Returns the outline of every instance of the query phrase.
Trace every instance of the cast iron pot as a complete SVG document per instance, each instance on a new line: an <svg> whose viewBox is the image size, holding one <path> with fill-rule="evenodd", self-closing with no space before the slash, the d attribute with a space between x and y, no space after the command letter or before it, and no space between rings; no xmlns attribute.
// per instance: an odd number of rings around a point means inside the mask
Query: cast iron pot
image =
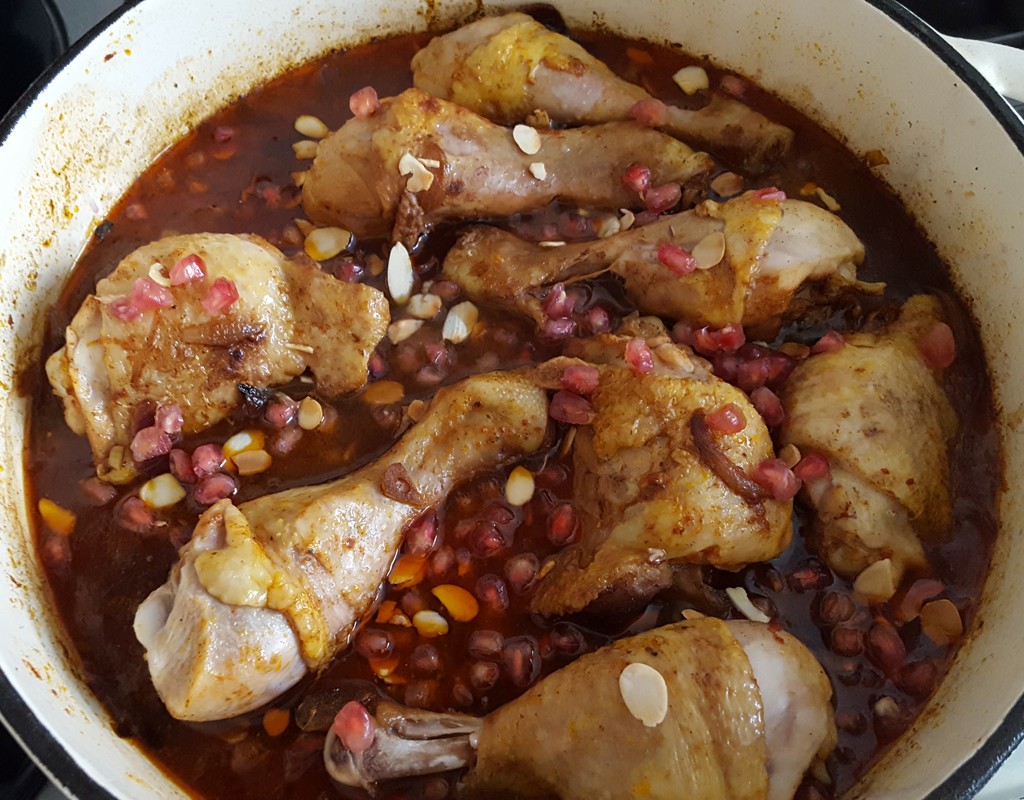
<svg viewBox="0 0 1024 800"><path fill-rule="evenodd" d="M1019 323L1024 302L1024 127L1008 106L936 33L888 0L559 0L558 6L571 26L604 25L624 34L677 45L747 75L842 137L857 154L881 149L889 160L878 172L896 191L942 254L978 320L997 397L1007 485L1000 499L1001 529L976 622L947 679L913 727L851 793L849 798L953 798L974 794L1021 736L1024 684L1024 596L1016 582L1024 572L1024 434L1024 328ZM44 317L83 246L108 210L152 159L193 125L260 82L340 45L415 29L453 24L478 7L467 0L262 0L257 10L244 0L145 0L122 10L51 69L0 125L0 385L4 390L0 404L0 608L4 608L0 704L5 721L58 784L74 797L171 798L185 795L130 743L115 736L107 716L72 668L59 625L51 613L33 547L25 502L23 453L28 400L17 391L20 370L37 359ZM488 0L487 10L516 6L516 0Z"/></svg>

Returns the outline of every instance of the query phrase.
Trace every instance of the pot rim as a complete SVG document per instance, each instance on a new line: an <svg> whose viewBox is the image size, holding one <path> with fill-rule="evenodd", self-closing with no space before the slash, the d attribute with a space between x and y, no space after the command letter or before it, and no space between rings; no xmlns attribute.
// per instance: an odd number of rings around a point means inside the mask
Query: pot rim
<svg viewBox="0 0 1024 800"><path fill-rule="evenodd" d="M117 800L83 769L22 699L0 668L0 721L47 777L70 797L80 800ZM882 13L941 58L945 64L980 100L1024 156L1024 121L985 78L937 31L895 0L861 0ZM975 796L1024 738L1024 697L1022 693L993 732L943 783L929 793L925 800L958 800ZM72 61L94 40L121 17L141 4L144 0L126 0L70 47L39 76L0 120L0 147L4 144L16 125L54 77Z"/></svg>

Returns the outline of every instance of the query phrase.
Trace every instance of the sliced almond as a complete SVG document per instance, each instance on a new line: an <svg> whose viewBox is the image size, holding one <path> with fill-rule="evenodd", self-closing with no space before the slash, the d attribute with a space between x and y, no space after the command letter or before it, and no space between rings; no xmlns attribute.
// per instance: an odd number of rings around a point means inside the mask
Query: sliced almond
<svg viewBox="0 0 1024 800"><path fill-rule="evenodd" d="M349 231L339 227L324 227L322 228L315 228L308 233L304 242L304 252L316 261L328 260L338 255L349 247L353 238Z"/></svg>
<svg viewBox="0 0 1024 800"><path fill-rule="evenodd" d="M407 339L419 330L423 325L425 321L418 319L402 319L390 324L388 328L388 337L392 344L397 344Z"/></svg>
<svg viewBox="0 0 1024 800"><path fill-rule="evenodd" d="M534 178L542 181L547 179L547 172L545 164L542 162L535 162L530 164L529 169Z"/></svg>
<svg viewBox="0 0 1024 800"><path fill-rule="evenodd" d="M620 230L623 231L630 229L635 223L635 215L630 209L620 209L621 213L620 222Z"/></svg>
<svg viewBox="0 0 1024 800"><path fill-rule="evenodd" d="M528 155L533 155L539 152L541 145L541 138L537 130L528 125L518 124L513 129L512 135L515 142L522 152Z"/></svg>
<svg viewBox="0 0 1024 800"><path fill-rule="evenodd" d="M316 429L322 422L324 418L323 406L313 397L307 396L299 403L298 418L298 423L300 428L307 431Z"/></svg>
<svg viewBox="0 0 1024 800"><path fill-rule="evenodd" d="M508 503L514 506L523 506L532 499L535 489L535 483L533 474L523 466L517 466L510 473L506 483L505 496Z"/></svg>
<svg viewBox="0 0 1024 800"><path fill-rule="evenodd" d="M622 230L620 219L613 216L603 218L599 223L597 227L597 232L598 238L607 238L618 233Z"/></svg>
<svg viewBox="0 0 1024 800"><path fill-rule="evenodd" d="M387 281L388 289L393 301L399 305L404 305L409 299L412 293L413 285L413 273L411 259L408 251L403 244L397 243L392 248L389 255L387 270Z"/></svg>
<svg viewBox="0 0 1024 800"><path fill-rule="evenodd" d="M868 566L856 577L853 586L855 592L870 602L882 602L888 600L895 594L899 581L900 576L891 559L886 558L878 561Z"/></svg>
<svg viewBox="0 0 1024 800"><path fill-rule="evenodd" d="M720 263L725 255L726 245L725 234L721 231L715 231L707 235L696 244L691 252L696 264L697 269L709 269Z"/></svg>
<svg viewBox="0 0 1024 800"><path fill-rule="evenodd" d="M673 75L673 79L683 92L688 95L692 95L698 92L709 88L709 79L707 73L702 67L694 65L685 67L679 70Z"/></svg>
<svg viewBox="0 0 1024 800"><path fill-rule="evenodd" d="M426 638L433 638L447 634L449 630L449 626L447 620L437 612L432 610L421 610L414 615L412 619L412 624L420 635Z"/></svg>
<svg viewBox="0 0 1024 800"><path fill-rule="evenodd" d="M330 129L322 120L315 116L311 115L300 115L295 121L294 126L295 130L302 135L310 139L321 139L325 137L330 133Z"/></svg>
<svg viewBox="0 0 1024 800"><path fill-rule="evenodd" d="M301 232L304 237L309 235L315 228L314 224L307 219L299 218L294 218L293 223L300 232Z"/></svg>
<svg viewBox="0 0 1024 800"><path fill-rule="evenodd" d="M835 213L841 210L840 204L820 186L816 187L816 192L815 192L827 209L831 212Z"/></svg>
<svg viewBox="0 0 1024 800"><path fill-rule="evenodd" d="M422 162L410 153L406 152L399 160L399 171L401 175L409 176L406 186L407 190L413 193L424 191L430 188L434 180L434 174L424 166Z"/></svg>
<svg viewBox="0 0 1024 800"><path fill-rule="evenodd" d="M538 242L538 245L542 247L560 247L565 245L567 243L564 241L551 240L553 241L544 241Z"/></svg>
<svg viewBox="0 0 1024 800"><path fill-rule="evenodd" d="M400 382L389 380L383 380L368 384L362 395L362 400L371 405L388 405L400 402L404 397L404 387Z"/></svg>
<svg viewBox="0 0 1024 800"><path fill-rule="evenodd" d="M714 192L723 197L731 197L743 191L745 184L743 177L736 173L727 171L720 174L711 181L710 187Z"/></svg>
<svg viewBox="0 0 1024 800"><path fill-rule="evenodd" d="M442 330L443 339L457 344L467 340L478 320L479 314L477 307L471 301L464 301L452 307L445 319Z"/></svg>
<svg viewBox="0 0 1024 800"><path fill-rule="evenodd" d="M426 320L432 319L442 309L442 301L440 297L433 294L415 294L410 298L407 309L412 316L419 319Z"/></svg>
<svg viewBox="0 0 1024 800"><path fill-rule="evenodd" d="M730 601L737 610L745 617L749 620L756 622L766 623L770 622L770 618L754 605L751 601L746 591L743 587L728 587L725 591Z"/></svg>
<svg viewBox="0 0 1024 800"><path fill-rule="evenodd" d="M619 677L619 687L622 698L630 713L647 727L655 727L666 718L668 707L668 691L666 681L659 671L644 663L631 663L624 668Z"/></svg>
<svg viewBox="0 0 1024 800"><path fill-rule="evenodd" d="M166 270L161 263L155 262L150 266L148 274L151 280L164 287L171 287L171 282Z"/></svg>
<svg viewBox="0 0 1024 800"><path fill-rule="evenodd" d="M922 631L937 645L946 645L958 641L964 633L963 622L957 607L948 599L943 599L928 602L921 607L920 618Z"/></svg>
<svg viewBox="0 0 1024 800"><path fill-rule="evenodd" d="M778 457L791 469L799 462L802 456L798 448L794 444L790 443L782 447L778 453Z"/></svg>
<svg viewBox="0 0 1024 800"><path fill-rule="evenodd" d="M318 142L314 140L306 140L295 142L292 146L293 152L296 158L302 160L312 159L316 157L318 149Z"/></svg>
<svg viewBox="0 0 1024 800"><path fill-rule="evenodd" d="M682 618L689 621L699 619L705 618L706 615L700 612L695 609L684 609L681 613Z"/></svg>

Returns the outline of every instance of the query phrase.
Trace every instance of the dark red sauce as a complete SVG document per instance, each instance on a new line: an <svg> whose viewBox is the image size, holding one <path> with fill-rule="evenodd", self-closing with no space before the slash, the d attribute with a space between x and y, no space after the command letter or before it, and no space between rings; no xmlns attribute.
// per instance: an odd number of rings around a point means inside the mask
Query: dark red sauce
<svg viewBox="0 0 1024 800"><path fill-rule="evenodd" d="M322 735L300 732L292 718L279 736L267 733L263 712L223 723L187 724L171 720L153 689L131 624L136 607L164 578L202 508L190 498L159 518L163 524L143 534L119 525L120 500L96 509L79 486L94 474L86 441L70 432L44 378L38 382L27 459L35 498L48 498L78 515L74 533L67 538L38 525L39 550L56 604L89 685L109 710L116 732L134 739L187 789L202 797L329 798L335 792L321 765ZM521 510L502 499L508 471L485 475L460 488L435 512L441 544L427 560L422 581L411 587L390 588L385 598L409 616L419 607L438 607L429 590L439 583L455 583L484 598L478 617L429 640L412 629L371 619L361 631L355 648L340 656L327 671L272 704L292 710L306 693L325 690L352 679L373 680L396 699L411 705L483 713L517 696L529 683L615 636L677 619L686 602L673 590L660 595L641 616L544 621L526 613L523 586L571 525L571 462L556 449L525 462L537 476L537 492ZM336 129L348 118L348 96L369 82L385 97L410 86L409 59L427 37L418 34L336 53L255 90L203 124L163 155L133 186L97 232L50 317L44 353L62 346L64 327L96 282L134 248L167 234L204 231L259 233L288 254L301 250L302 237L292 221L303 214L291 174L306 167L293 156L294 118L309 112ZM887 281L890 300L923 290L946 296L960 356L948 375L948 392L962 423L953 454L955 533L928 551L938 579L969 625L986 574L995 530L994 499L999 479L999 455L990 390L979 342L932 248L897 202L861 163L826 133L751 84L743 100L798 132L791 156L755 185L776 185L795 197L812 181L841 200L841 215L866 243L868 255L861 278ZM792 547L775 560L732 574L708 569L703 576L707 593L739 584L813 650L834 684L840 744L828 763L831 785L810 777L800 790L802 797L839 797L915 716L947 668L955 648L934 646L915 623L891 627L896 601L868 608L854 598L848 583L806 552L798 534ZM276 456L268 472L242 479L236 502L295 485L328 481L369 461L393 443L402 405L432 395L435 379L447 383L470 373L540 360L556 353L558 344L536 338L532 324L481 309L485 335L438 354L439 323L430 323L403 344L381 344L374 378L401 382L405 395L399 403L371 405L358 396L334 404L340 423L303 433L290 454ZM589 33L579 39L615 71L671 102L686 101L670 76L689 60L666 49ZM188 451L205 442L222 443L239 428L275 430L267 421L243 413L181 444ZM434 277L453 231L440 230L431 235L416 260L424 278ZM519 230L550 224L585 234L578 219L558 208L508 223ZM613 281L596 286L593 299L618 318L628 307ZM356 255L366 281L381 288L384 279L371 275L371 256L386 256L385 242L367 241ZM787 327L790 340L812 342L823 332L820 321ZM437 781L395 788L395 797L422 797L438 790ZM280 389L294 399L316 394L315 384L298 381ZM344 276L352 254L324 262L325 269ZM895 661L886 655L894 632L907 654ZM829 323L841 328L858 314L837 315ZM511 543L487 556L494 536ZM496 655L494 642L503 639L511 656ZM708 66L713 85L722 74Z"/></svg>

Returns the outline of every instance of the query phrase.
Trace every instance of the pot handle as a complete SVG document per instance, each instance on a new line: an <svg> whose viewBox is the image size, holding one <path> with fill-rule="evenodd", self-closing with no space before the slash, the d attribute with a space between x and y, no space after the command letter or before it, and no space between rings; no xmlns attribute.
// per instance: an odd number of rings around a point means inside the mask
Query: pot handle
<svg viewBox="0 0 1024 800"><path fill-rule="evenodd" d="M989 42L946 36L946 40L987 80L1005 97L1024 102L1024 51L1004 45Z"/></svg>

